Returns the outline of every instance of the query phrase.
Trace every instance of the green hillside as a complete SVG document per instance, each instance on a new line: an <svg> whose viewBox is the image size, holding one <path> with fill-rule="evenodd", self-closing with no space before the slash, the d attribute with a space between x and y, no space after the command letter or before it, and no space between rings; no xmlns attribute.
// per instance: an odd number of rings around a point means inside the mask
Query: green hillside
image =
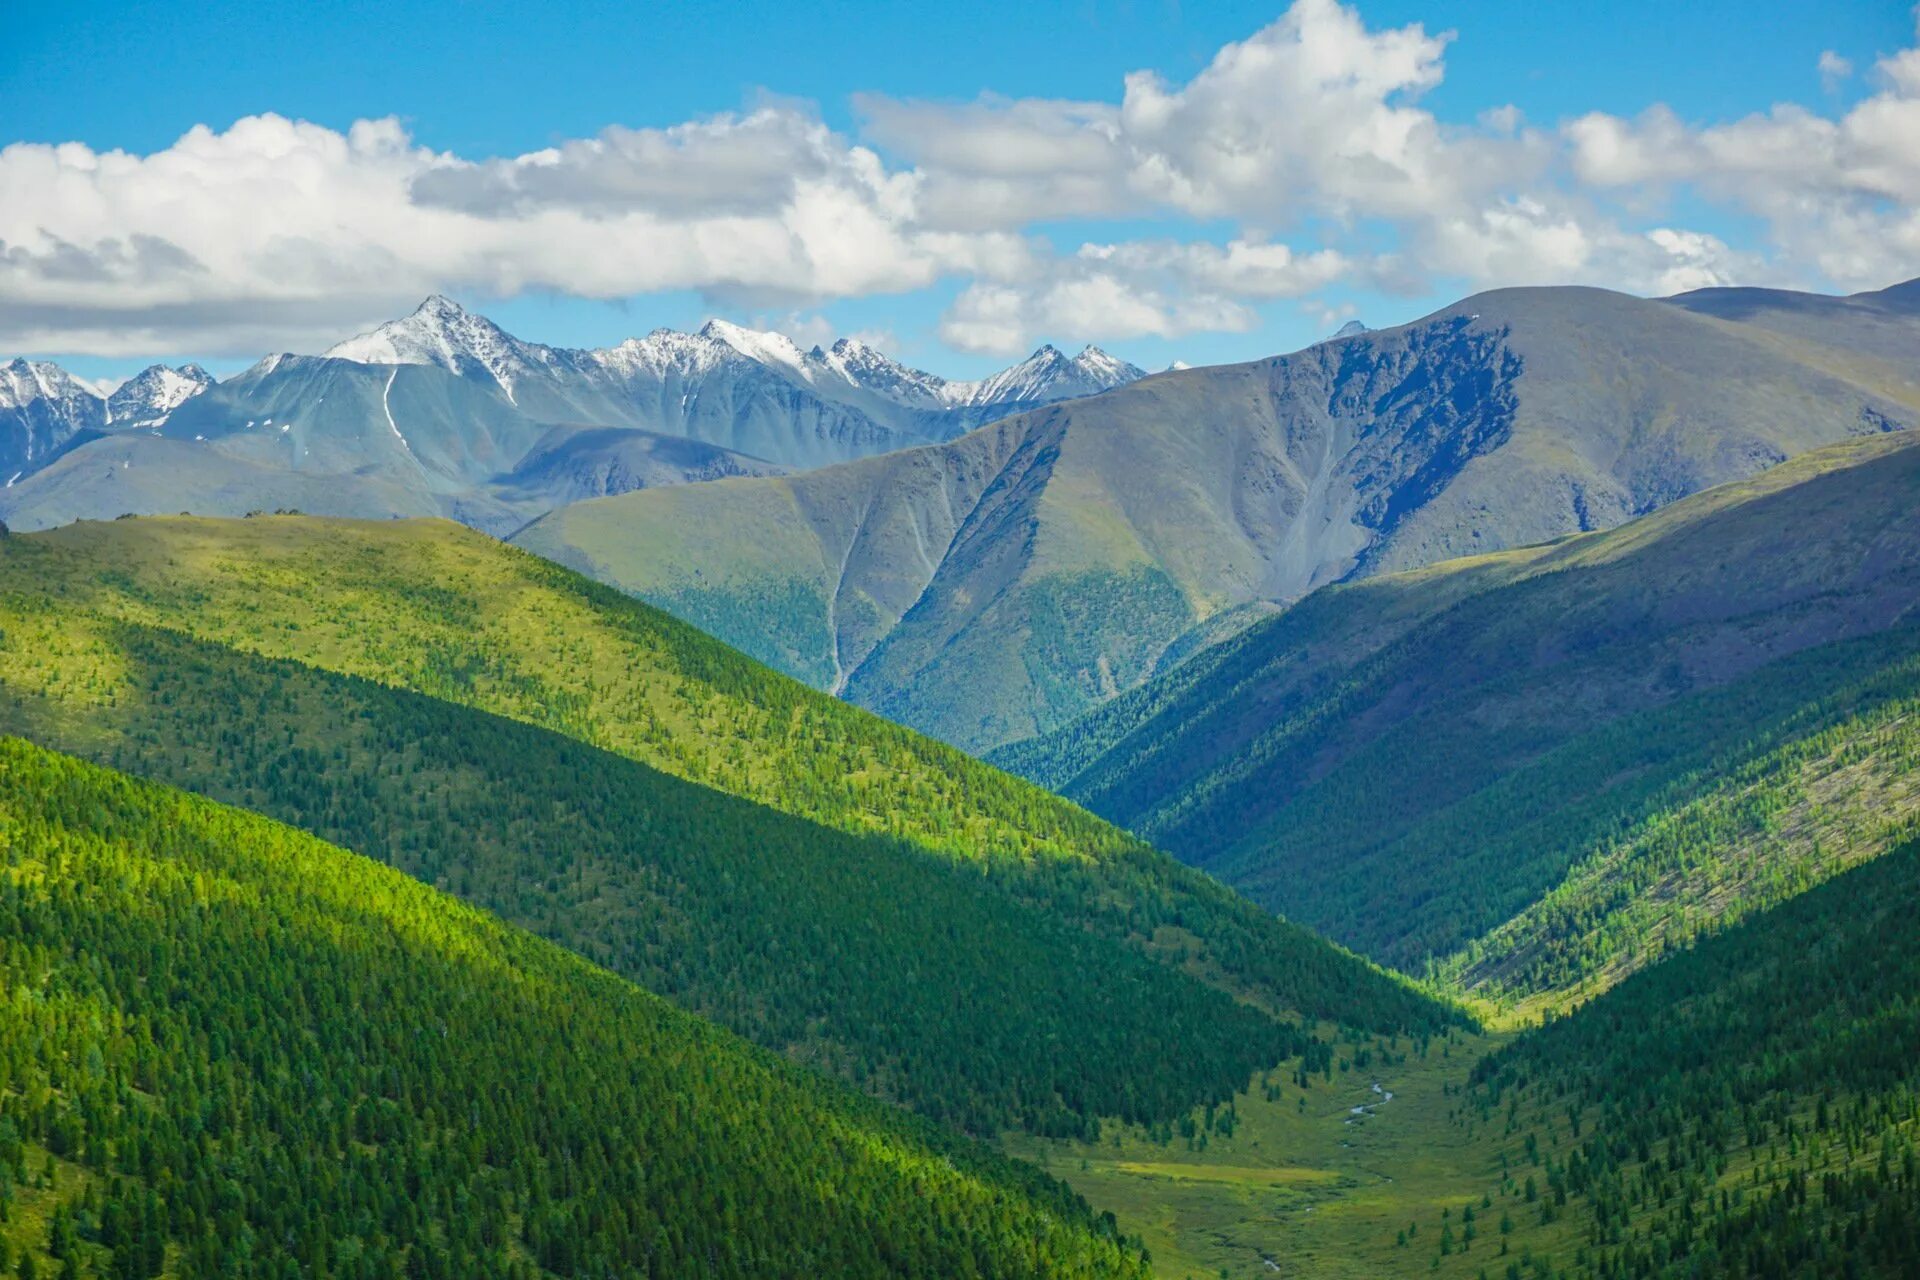
<svg viewBox="0 0 1920 1280"><path fill-rule="evenodd" d="M292 823L493 910L757 1041L973 1132L1089 1132L1101 1116L1156 1121L1231 1095L1254 1073L1311 1048L1298 1018L1427 1033L1459 1015L1042 792L778 678L648 610L453 526L262 521L124 521L0 543L0 728ZM712 766L709 773L759 787L798 774L787 795L856 828L846 831L693 783L563 733L467 705L524 709L604 742L639 725L636 755ZM334 639L362 641L388 674L418 672L441 699L117 616L269 639L282 651L350 669L362 656ZM790 756L764 751L748 774L693 750L730 750L774 706L797 726ZM818 769L806 749L829 761L857 752L892 789L892 819L921 838L858 828L882 795ZM626 645L590 668L575 650L541 652L536 620L561 612L581 641ZM462 570L488 586L487 618L521 617L520 631L452 625L482 612L456 593ZM957 819L913 808L938 786L975 809ZM636 689L681 717L671 737L625 698ZM935 830L997 829L1006 837L977 850ZM1054 842L1022 851L1027 805ZM214 567L187 581L187 553ZM381 620L356 630L339 621L359 615Z"/></svg>
<svg viewBox="0 0 1920 1280"><path fill-rule="evenodd" d="M1681 1263L1694 1276L1908 1276L1920 1271L1920 985L1920 845L1908 844L1641 974L1569 1017L1524 1038L1478 1065L1474 1095L1482 1122L1499 1122L1526 1147L1551 1150L1542 1168L1550 1205L1573 1204L1589 1216L1581 1264L1571 1274L1621 1278L1671 1275Z"/></svg>
<svg viewBox="0 0 1920 1280"><path fill-rule="evenodd" d="M0 743L0 964L10 1013L0 1023L0 1244L16 1276L499 1277L642 1275L1144 1275L1143 1260L1055 1182L761 1053L570 955L398 874L272 822L6 740Z"/></svg>
<svg viewBox="0 0 1920 1280"><path fill-rule="evenodd" d="M1693 935L1796 892L1897 843L1920 810L1914 712L1920 691L1920 516L1920 440L1904 434L1822 450L1747 482L1716 489L1614 531L1327 590L1056 736L996 757L1221 876L1258 900L1391 964L1417 970L1429 963L1462 988L1500 1000L1562 1003L1594 993Z"/></svg>
<svg viewBox="0 0 1920 1280"><path fill-rule="evenodd" d="M513 536L516 542L652 601L773 665L898 721L978 752L1054 731L1263 614L1323 586L1616 525L1710 486L1744 478L1815 447L1920 423L1920 305L1900 289L1842 299L1780 293L1764 308L1694 296L1671 303L1589 288L1526 288L1481 293L1402 327L1359 334L1267 360L1163 373L1106 393L1018 415L952 441L789 476L635 492L559 508ZM1776 318L1796 303L1818 319L1795 327Z"/></svg>

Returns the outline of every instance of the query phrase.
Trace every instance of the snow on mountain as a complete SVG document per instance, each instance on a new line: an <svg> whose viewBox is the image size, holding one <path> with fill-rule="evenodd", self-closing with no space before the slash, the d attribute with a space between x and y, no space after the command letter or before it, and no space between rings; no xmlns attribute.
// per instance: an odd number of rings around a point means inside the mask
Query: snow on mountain
<svg viewBox="0 0 1920 1280"><path fill-rule="evenodd" d="M161 425L179 405L213 385L215 379L199 365L190 363L173 369L156 363L120 385L107 398L107 423L119 427L148 427Z"/></svg>
<svg viewBox="0 0 1920 1280"><path fill-rule="evenodd" d="M7 483L53 456L76 435L105 425L107 403L94 391L55 364L17 359L0 366L0 483Z"/></svg>
<svg viewBox="0 0 1920 1280"><path fill-rule="evenodd" d="M816 347L810 357L847 384L868 390L900 404L919 409L937 409L949 402L943 398L943 389L950 384L938 376L903 365L862 341L842 338L826 351Z"/></svg>
<svg viewBox="0 0 1920 1280"><path fill-rule="evenodd" d="M1018 410L1110 389L1144 375L1141 370L1089 346L1072 359L1048 345L1011 368L979 381L951 381L904 364L851 338L803 350L790 336L713 319L691 334L663 328L604 349L570 349L523 341L443 295L433 295L407 315L335 344L320 358L274 354L222 384L196 365L153 365L116 387L90 385L51 364L18 359L0 366L0 485L30 475L95 434L146 431L198 441L252 439L257 424L271 421L301 467L319 467L323 455L351 473L375 464L389 437L430 441L432 485L457 488L492 482L516 464L525 445L554 424L642 431L691 440L782 467L807 468L950 439ZM418 365L441 372L417 377L388 371Z"/></svg>
<svg viewBox="0 0 1920 1280"><path fill-rule="evenodd" d="M811 381L810 359L788 336L777 332L755 331L716 318L708 321L699 331L699 336L719 341L758 363L790 371L805 380Z"/></svg>
<svg viewBox="0 0 1920 1280"><path fill-rule="evenodd" d="M436 365L463 376L480 371L490 376L513 403L516 385L528 377L567 363L555 349L514 338L487 318L467 311L449 298L436 294L424 300L412 314L337 344L323 353L328 357L378 365Z"/></svg>
<svg viewBox="0 0 1920 1280"><path fill-rule="evenodd" d="M1050 344L1044 345L1020 363L986 379L972 383L947 382L943 393L949 403L974 405L1035 404L1095 394L1144 377L1144 371L1089 345L1071 360Z"/></svg>
<svg viewBox="0 0 1920 1280"><path fill-rule="evenodd" d="M100 400L98 394L56 364L17 358L0 367L0 409L22 409L38 401L56 405L67 405Z"/></svg>
<svg viewBox="0 0 1920 1280"><path fill-rule="evenodd" d="M913 411L1024 405L1096 393L1144 376L1142 370L1090 346L1071 359L1047 345L1018 365L981 381L951 381L901 364L862 342L842 338L829 349L803 350L784 333L751 329L716 317L691 334L663 328L605 349L573 350L525 342L437 294L407 316L335 345L325 355L370 364L431 364L462 375L484 369L517 404L516 389L532 377L579 377L598 384L625 382L642 375L706 378L722 370L741 375L757 365L829 399L870 407L872 399Z"/></svg>

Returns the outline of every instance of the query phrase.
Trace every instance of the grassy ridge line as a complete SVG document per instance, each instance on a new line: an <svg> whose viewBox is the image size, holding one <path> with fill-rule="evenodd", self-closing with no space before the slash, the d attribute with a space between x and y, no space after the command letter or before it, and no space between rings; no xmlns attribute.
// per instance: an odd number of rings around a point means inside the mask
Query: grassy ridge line
<svg viewBox="0 0 1920 1280"><path fill-rule="evenodd" d="M9 1238L52 1273L56 1255L76 1275L420 1276L525 1279L550 1274L1142 1276L1144 1262L1069 1194L1034 1172L764 1054L566 953L392 871L270 821L5 739L0 741L0 961L13 1013L0 1021L0 1202L45 1190L38 1161L65 1160L70 1197L35 1218L8 1215L0 1237L46 1222L45 1239Z"/></svg>
<svg viewBox="0 0 1920 1280"><path fill-rule="evenodd" d="M47 591L93 612L191 633L265 655L292 658L538 724L673 773L844 829L902 836L958 856L1101 856L1133 843L1110 826L1030 785L978 765L964 754L783 678L660 611L533 555L440 521L363 522L302 517L234 521L158 518L75 525L11 541L7 586Z"/></svg>
<svg viewBox="0 0 1920 1280"><path fill-rule="evenodd" d="M89 619L113 619L186 632L237 649L360 676L548 728L680 776L846 831L906 839L943 855L1002 869L994 881L1024 893L1049 861L1085 868L1088 889L1068 904L1087 922L1268 1008L1337 1021L1369 1016L1386 1030L1436 1024L1458 1016L1068 803L953 750L779 676L659 612L552 564L444 522L358 522L287 517L236 521L169 519L115 521L8 539L0 548L0 593L16 616L0 657L75 646ZM72 660L103 698L113 697L126 665L109 637L96 634Z"/></svg>

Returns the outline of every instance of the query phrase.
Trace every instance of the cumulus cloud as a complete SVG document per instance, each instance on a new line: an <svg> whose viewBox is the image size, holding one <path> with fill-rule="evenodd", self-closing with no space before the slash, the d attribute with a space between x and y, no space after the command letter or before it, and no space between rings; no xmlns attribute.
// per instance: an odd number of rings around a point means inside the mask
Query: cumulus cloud
<svg viewBox="0 0 1920 1280"><path fill-rule="evenodd" d="M256 353L264 344L313 349L440 289L506 296L533 289L604 299L694 289L738 310L789 317L787 329L817 333L817 306L830 299L958 286L940 336L964 350L1012 352L1044 336L1067 342L1251 328L1263 303L1296 298L1315 315L1330 284L1413 293L1447 285L1589 282L1655 293L1736 281L1865 287L1920 272L1920 48L1894 53L1870 69L1871 93L1837 116L1786 103L1740 120L1694 123L1655 103L1633 118L1601 113L1540 125L1509 105L1452 123L1427 108L1454 35L1416 24L1376 29L1338 0L1297 0L1277 21L1226 47L1182 84L1145 71L1126 76L1108 101L984 98L958 103L858 97L852 137L828 127L808 105L779 100L659 129L615 128L514 157L465 157L425 148L393 119L362 121L343 132L270 114L194 130L152 155L22 143L0 149L0 347L116 353ZM1670 216L1703 200L1751 216L1765 242L1734 245ZM1149 237L1063 242L1056 228L1065 219L1156 223ZM1817 66L1835 84L1854 69L1830 50Z"/></svg>
<svg viewBox="0 0 1920 1280"><path fill-rule="evenodd" d="M1333 249L1300 254L1284 244L1236 240L1222 247L1209 243L1146 241L1083 245L1074 256L1036 261L1033 272L1020 277L977 283L964 290L941 323L942 341L964 351L1005 355L1024 351L1048 335L1089 335L1109 339L1181 336L1197 332L1247 331L1257 326L1258 317L1248 303L1304 296L1350 274L1354 264Z"/></svg>
<svg viewBox="0 0 1920 1280"><path fill-rule="evenodd" d="M1880 89L1835 119L1789 103L1728 123L1694 126L1658 106L1631 120L1596 113L1573 122L1566 130L1571 168L1581 183L1600 191L1684 186L1709 200L1756 216L1766 228L1771 254L1763 269L1782 278L1860 288L1882 285L1920 270L1920 50L1906 50L1875 64Z"/></svg>
<svg viewBox="0 0 1920 1280"><path fill-rule="evenodd" d="M223 132L197 127L166 149L145 157L68 145L15 144L0 151L0 340L11 345L106 350L121 331L128 351L165 316L176 337L162 349L255 350L266 335L310 345L443 288L507 295L537 288L602 299L688 288L767 299L811 299L918 288L1008 253L986 238L922 231L911 218L913 175L889 172L871 151L851 145L791 108L771 108L655 136L623 131L514 160L479 165L418 146L395 120L360 122L344 133L271 115L243 119Z"/></svg>

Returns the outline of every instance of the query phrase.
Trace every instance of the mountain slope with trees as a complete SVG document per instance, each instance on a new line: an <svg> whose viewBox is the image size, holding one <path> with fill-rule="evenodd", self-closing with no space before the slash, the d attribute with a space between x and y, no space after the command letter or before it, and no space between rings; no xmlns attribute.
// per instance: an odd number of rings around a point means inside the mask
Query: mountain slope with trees
<svg viewBox="0 0 1920 1280"><path fill-rule="evenodd" d="M1616 530L1326 590L1058 735L996 757L1228 880L1268 905L1403 969L1433 964L1455 984L1501 1000L1581 999L1699 932L1798 891L1897 843L1920 809L1913 769L1920 677L1919 437L1904 433L1816 452L1749 481L1713 490Z"/></svg>
<svg viewBox="0 0 1920 1280"><path fill-rule="evenodd" d="M1104 1116L1160 1120L1243 1087L1249 1075L1316 1048L1300 1019L1427 1034L1461 1015L1046 793L781 678L631 601L452 525L346 524L282 517L243 521L120 521L0 542L0 728L130 771L254 809L391 864L493 910L758 1041L969 1131L1087 1132Z"/></svg>
<svg viewBox="0 0 1920 1280"><path fill-rule="evenodd" d="M398 874L269 821L10 741L0 741L0 962L11 1010L0 1026L0 1242L19 1276L506 1277L708 1274L718 1276L908 1275L1145 1276L1145 1261L1063 1188L1038 1173L765 1055L572 956Z"/></svg>
<svg viewBox="0 0 1920 1280"><path fill-rule="evenodd" d="M1547 1193L1537 1211L1545 1217L1571 1202L1590 1216L1572 1274L1623 1279L1671 1275L1676 1265L1699 1277L1913 1275L1920 1265L1920 956L1914 913L1920 906L1920 845L1908 844L1634 977L1571 1016L1530 1034L1476 1066L1473 1095L1482 1124L1503 1123L1518 1167L1537 1168Z"/></svg>

